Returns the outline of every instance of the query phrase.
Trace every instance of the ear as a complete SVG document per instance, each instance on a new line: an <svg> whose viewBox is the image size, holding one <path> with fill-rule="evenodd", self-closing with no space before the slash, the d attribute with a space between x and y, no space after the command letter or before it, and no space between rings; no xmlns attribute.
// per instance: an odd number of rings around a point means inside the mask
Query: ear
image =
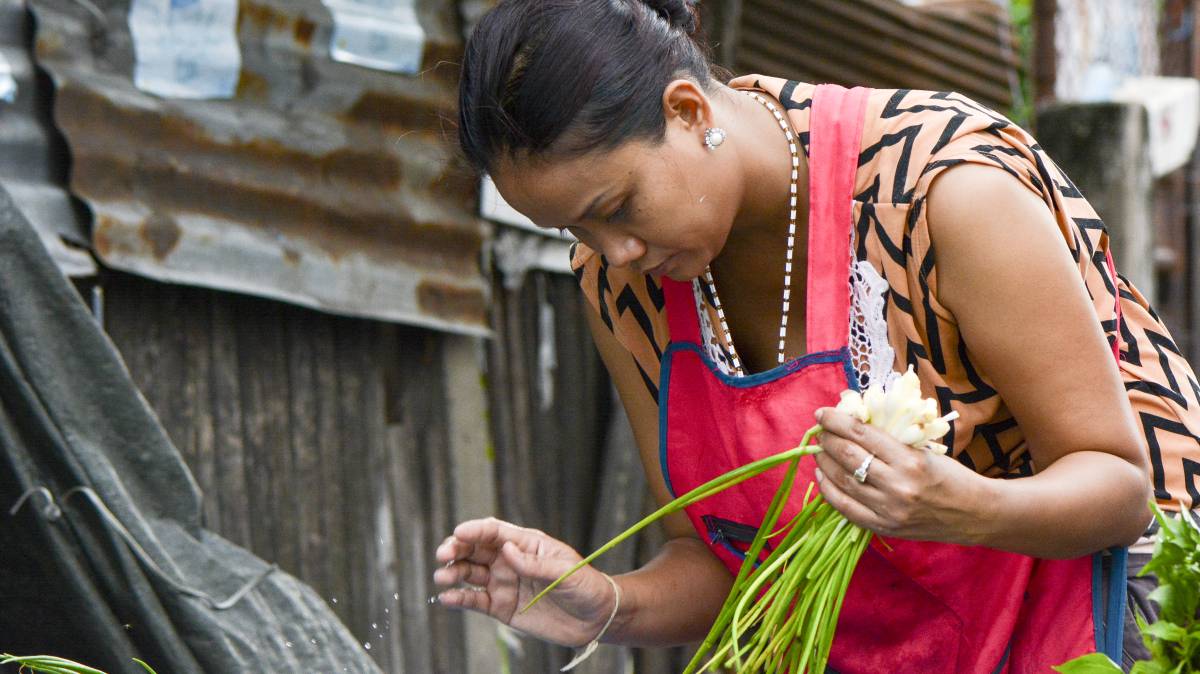
<svg viewBox="0 0 1200 674"><path fill-rule="evenodd" d="M710 100L698 83L687 79L676 79L667 84L663 93L663 107L665 119L668 126L677 125L684 131L701 134L713 125L713 111Z"/></svg>

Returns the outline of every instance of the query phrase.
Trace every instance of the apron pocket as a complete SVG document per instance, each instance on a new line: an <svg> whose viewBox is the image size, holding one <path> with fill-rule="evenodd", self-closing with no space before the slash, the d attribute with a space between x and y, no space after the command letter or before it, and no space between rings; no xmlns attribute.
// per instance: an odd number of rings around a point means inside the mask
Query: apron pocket
<svg viewBox="0 0 1200 674"><path fill-rule="evenodd" d="M704 524L710 543L720 545L731 554L744 561L749 548L758 532L758 528L750 525L708 514L701 517ZM772 548L768 541L763 550L768 554Z"/></svg>

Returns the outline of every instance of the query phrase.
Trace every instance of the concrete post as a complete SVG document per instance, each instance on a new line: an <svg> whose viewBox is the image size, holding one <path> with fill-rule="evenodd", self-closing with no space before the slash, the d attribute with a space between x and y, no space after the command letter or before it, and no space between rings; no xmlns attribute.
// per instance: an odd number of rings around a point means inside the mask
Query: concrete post
<svg viewBox="0 0 1200 674"><path fill-rule="evenodd" d="M1039 111L1037 118L1038 138L1041 145L1072 180L1097 211L1105 223L1111 238L1114 258L1121 272L1148 298L1155 297L1154 250L1154 230L1151 217L1153 184L1148 151L1146 116L1142 106L1123 103L1066 103L1054 105Z"/></svg>

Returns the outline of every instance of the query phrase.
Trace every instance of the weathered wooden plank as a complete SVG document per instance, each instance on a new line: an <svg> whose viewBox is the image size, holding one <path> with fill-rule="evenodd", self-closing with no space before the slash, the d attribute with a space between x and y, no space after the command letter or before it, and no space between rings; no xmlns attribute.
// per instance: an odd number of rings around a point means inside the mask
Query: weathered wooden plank
<svg viewBox="0 0 1200 674"><path fill-rule="evenodd" d="M369 569L365 575L366 599L364 606L370 621L370 636L375 659L385 671L397 671L402 665L404 657L400 630L391 627L390 608L399 589L396 575L400 567L397 554L394 506L388 484L389 456L386 427L386 398L384 382L384 361L395 358L393 328L379 323L363 323L364 347L360 353L360 364L364 374L363 425L367 489L364 495L370 514L368 522L372 534L363 555Z"/></svg>
<svg viewBox="0 0 1200 674"><path fill-rule="evenodd" d="M287 438L293 458L294 479L289 488L295 495L295 526L298 536L298 565L294 572L321 591L326 583L325 570L321 560L325 553L325 544L321 522L321 483L317 404L317 382L313 325L329 321L328 317L306 310L292 309L285 312L283 319L284 340L286 347L288 409Z"/></svg>
<svg viewBox="0 0 1200 674"><path fill-rule="evenodd" d="M350 599L349 582L346 560L349 553L344 522L344 500L341 423L340 419L339 366L336 329L337 319L323 318L308 325L313 338L315 377L316 433L319 473L316 495L319 503L321 537L325 544L320 558L321 576L325 579L320 589L332 608L345 623L349 624Z"/></svg>
<svg viewBox="0 0 1200 674"><path fill-rule="evenodd" d="M393 619L391 629L398 634L402 643L401 663L405 672L434 671L433 650L427 642L432 632L430 607L425 600L434 593L430 581L432 566L429 562L434 546L430 544L429 524L425 517L428 505L422 502L418 481L422 474L413 445L416 439L410 429L401 424L390 424L387 430L389 457L387 473L396 532L395 546L398 562L395 576L397 589L390 608Z"/></svg>
<svg viewBox="0 0 1200 674"><path fill-rule="evenodd" d="M505 515L521 524L551 531L551 521L546 518L537 497L538 491L516 487L521 484L538 484L540 489L550 490L550 486L540 481L542 477L538 462L531 456L533 423L529 411L529 363L523 337L528 333L519 293L505 290L502 294L502 310L505 315L505 333L506 351L503 358L508 365L508 385L502 384L511 403L508 453L507 460L508 476L516 482L512 487L512 510Z"/></svg>
<svg viewBox="0 0 1200 674"><path fill-rule="evenodd" d="M247 480L248 476L244 441L242 435L242 402L240 392L239 358L236 334L238 319L228 296L218 295L212 303L211 359L210 388L212 392L212 412L214 445L217 456L214 466L215 478L219 486L214 495L218 503L219 519L215 524L217 532L233 542L247 548L251 543L251 523Z"/></svg>
<svg viewBox="0 0 1200 674"><path fill-rule="evenodd" d="M443 349L445 336L423 331L402 329L402 341L420 354L418 361L405 361L419 365L402 381L404 408L393 413L402 413L402 425L416 438L415 451L411 465L423 479L419 479L419 493L431 534L425 545L427 559L431 559L437 543L449 534L458 521L453 502L449 437ZM466 654L461 645L466 637L463 614L440 607L425 605L429 613L433 671L439 674L466 672ZM431 595L431 578L427 572L421 579Z"/></svg>
<svg viewBox="0 0 1200 674"><path fill-rule="evenodd" d="M220 520L218 493L220 486L216 477L216 455L214 439L211 380L212 358L212 316L207 307L220 296L210 291L192 290L188 299L189 307L181 313L180 319L183 342L184 386L183 390L187 411L187 425L179 434L186 438L188 464L202 492L202 520L207 527L217 526Z"/></svg>
<svg viewBox="0 0 1200 674"><path fill-rule="evenodd" d="M530 377L529 352L525 337L529 332L528 311L520 289L498 287L495 293L497 305L493 313L497 338L490 361L493 410L493 427L495 432L497 491L503 495L501 517L517 524L538 528L553 533L552 523L544 513L542 491L550 488L542 482L546 467L540 467L533 454L534 425L531 419L529 381ZM530 638L521 638L521 651L511 653L515 671L542 672L554 671L566 663L565 650Z"/></svg>
<svg viewBox="0 0 1200 674"><path fill-rule="evenodd" d="M239 296L235 304L237 346L239 353L239 389L242 405L249 510L243 515L254 520L251 529L251 550L264 559L281 562L283 567L290 569L293 559L284 552L280 505L283 494L275 438L287 437L280 432L280 421L284 413L276 399L273 384L286 375L279 357L281 350L278 327L279 307L274 303Z"/></svg>
<svg viewBox="0 0 1200 674"><path fill-rule="evenodd" d="M343 318L335 323L338 390L338 433L340 440L339 461L341 465L342 502L339 506L342 514L341 525L346 532L345 547L342 562L347 579L348 603L347 626L366 645L374 635L369 630L365 577L370 570L363 554L371 548L372 529L367 498L369 485L365 446L366 439L362 422L364 407L364 375L361 364L361 352L367 346L361 322Z"/></svg>

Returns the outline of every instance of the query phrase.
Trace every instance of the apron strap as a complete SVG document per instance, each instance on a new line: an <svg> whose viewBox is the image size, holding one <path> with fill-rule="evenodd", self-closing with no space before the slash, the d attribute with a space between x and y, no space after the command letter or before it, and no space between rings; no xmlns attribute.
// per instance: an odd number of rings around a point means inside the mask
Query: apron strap
<svg viewBox="0 0 1200 674"><path fill-rule="evenodd" d="M848 345L850 298L851 224L854 180L857 171L861 136L869 90L859 87L848 89L835 85L820 85L815 88L810 125L810 145L806 346L807 353L842 349ZM665 296L671 340L700 343L700 329L691 284L664 278L662 282Z"/></svg>
<svg viewBox="0 0 1200 674"><path fill-rule="evenodd" d="M818 85L814 93L810 124L809 217L806 342L807 353L842 349L848 344L850 301L851 227L853 191L860 150L860 142L869 90L859 87L849 90L836 85Z"/></svg>
<svg viewBox="0 0 1200 674"><path fill-rule="evenodd" d="M679 282L662 275L661 280L664 293L670 340L677 342L688 342L701 345L701 333L698 314L691 282Z"/></svg>

